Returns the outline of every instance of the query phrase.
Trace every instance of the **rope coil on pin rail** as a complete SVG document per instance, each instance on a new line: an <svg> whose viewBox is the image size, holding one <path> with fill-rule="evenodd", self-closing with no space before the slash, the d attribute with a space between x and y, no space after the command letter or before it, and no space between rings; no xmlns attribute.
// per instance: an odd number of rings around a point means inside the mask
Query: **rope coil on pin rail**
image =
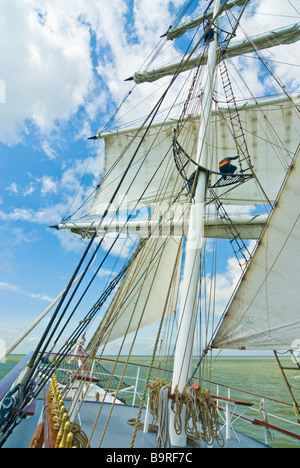
<svg viewBox="0 0 300 468"><path fill-rule="evenodd" d="M224 440L221 431L217 406L216 402L207 390L195 383L184 388L180 393L176 385L173 395L170 393L171 389L171 384L167 385L165 379L161 380L157 379L149 387L149 410L154 419L148 430L154 432L158 432L160 438L157 446L162 447L162 441L166 443L165 448L167 447L168 441L168 435L167 428L161 426L168 423L168 419L165 414L164 417L159 419L159 414L162 403L161 399L165 397L165 392L167 388L169 392L168 398L172 400L171 409L175 414L174 423L175 432L179 435L185 433L187 437L187 445L192 446L198 446L200 439L208 445L212 445L215 440L220 447L224 447ZM136 424L136 420L129 420L128 424L132 425ZM139 422L138 429L143 429L143 425Z"/></svg>

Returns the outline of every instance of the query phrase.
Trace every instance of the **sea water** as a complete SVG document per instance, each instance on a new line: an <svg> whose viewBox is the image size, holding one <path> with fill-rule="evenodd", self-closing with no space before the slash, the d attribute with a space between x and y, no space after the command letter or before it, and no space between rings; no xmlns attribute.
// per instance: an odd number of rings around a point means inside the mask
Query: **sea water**
<svg viewBox="0 0 300 468"><path fill-rule="evenodd" d="M263 416L259 411L262 399L264 395L264 406L267 413L269 423L300 435L300 426L297 421L291 398L276 360L271 357L221 357L216 360L212 359L209 366L201 370L204 381L203 386L213 394L222 396L244 402L254 403L257 411L247 410L245 414L261 420ZM127 357L123 355L119 358L121 362L114 366L114 357L107 357L102 363L109 373L113 371L116 376L121 376L126 364L125 381L129 386L134 385L139 374L139 386L135 404L139 406L140 398L144 391L145 382L148 375L148 366L151 360L150 356L132 356L127 364ZM264 428L255 426L241 418L233 417L237 420L233 427L237 430L265 443L266 432ZM270 431L268 435L268 444L273 447L282 448L300 448L299 441L288 439L277 431ZM7 358L5 363L0 364L0 380L24 357L20 355L12 355ZM296 400L300 402L300 372L290 371L289 375L297 377L293 380L293 389ZM154 365L161 368L172 368L173 359L157 358ZM128 404L132 404L133 392L122 394ZM163 372L153 368L150 378L162 376ZM231 407L238 413L242 414L246 408L242 406ZM289 358L284 358L284 364L288 367L295 366ZM283 405L278 402L286 402L290 405ZM207 381L214 382L210 385ZM292 424L285 421L290 420Z"/></svg>

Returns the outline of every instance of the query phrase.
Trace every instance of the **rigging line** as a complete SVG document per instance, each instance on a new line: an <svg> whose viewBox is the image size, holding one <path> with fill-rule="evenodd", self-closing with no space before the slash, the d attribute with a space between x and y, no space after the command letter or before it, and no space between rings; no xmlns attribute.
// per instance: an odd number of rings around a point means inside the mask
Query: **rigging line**
<svg viewBox="0 0 300 468"><path fill-rule="evenodd" d="M79 334L78 332L78 328L76 332L76 329L75 331L69 340L72 338L74 339L74 333L76 336L77 334L76 339L78 339L79 335L83 330L79 330L80 333ZM58 352L63 353L61 352L66 352L66 349L62 349ZM69 341L68 340L67 345L69 345ZM100 267L99 267L97 272L96 273L99 271ZM71 342L71 347L72 345L72 340ZM77 304L76 309L78 305L79 304ZM143 195L142 193L141 198ZM133 212L135 209L134 207ZM111 249L113 247L112 245ZM86 328L84 327L83 327L84 329ZM70 347L67 348L70 349ZM121 234L120 232L119 235ZM74 313L75 309L73 312Z"/></svg>
<svg viewBox="0 0 300 468"><path fill-rule="evenodd" d="M190 59L199 46L201 42L205 36L208 31L210 30L211 26L204 31L204 32L198 41L193 49L186 58L187 53L182 59L177 69L172 77L170 82L163 94L161 98L163 100L166 95L171 87L178 77L183 69L186 63L188 63ZM127 145L122 152L120 156L108 172L108 173L112 171L120 161L133 142L145 125L148 120L149 116L148 116L144 123L140 127ZM214 21L220 16L229 0L225 0L218 12L213 20ZM160 101L159 101L154 108L152 112L154 112ZM159 107L162 105L160 103ZM146 132L147 134L148 128ZM158 112L159 108L157 111Z"/></svg>
<svg viewBox="0 0 300 468"><path fill-rule="evenodd" d="M65 291L49 323L44 332L36 349L35 350L28 366L31 370L28 375L27 381L24 388L26 388L44 353L66 311L66 310L79 287L85 275L88 268L97 252L102 244L102 240L100 241L91 258L71 297L56 324L42 351L41 350L53 324L57 318L62 305L65 300L74 281L97 235L97 229L95 231L79 262ZM104 213L99 221L98 228L102 225L103 221L107 215L110 207L115 199L124 180L141 146L143 139L142 139L139 144L131 159L125 172L117 186ZM159 109L163 102L167 92L170 88L170 85L156 104L151 112L146 119L143 125L144 126L150 118L144 137L148 131ZM38 357L39 352L41 352L40 356Z"/></svg>
<svg viewBox="0 0 300 468"><path fill-rule="evenodd" d="M269 58L268 60L269 62L278 64L282 65L286 65L292 67L300 67L300 64L297 64L286 62L275 60ZM245 54L244 53L243 57L251 59L260 60L261 60L261 58L256 56L252 56Z"/></svg>
<svg viewBox="0 0 300 468"><path fill-rule="evenodd" d="M159 252L163 247L162 245L161 247L157 253L156 256L157 256ZM169 238L170 237L168 237L165 242L164 245L166 243ZM156 230L159 226L157 224ZM142 276L143 276L143 275L142 274ZM137 284L138 284L138 283L137 282Z"/></svg>
<svg viewBox="0 0 300 468"><path fill-rule="evenodd" d="M257 55L260 59L262 63L269 72L280 87L297 110L300 114L300 110L299 106L296 106L293 100L291 95L287 89L287 87L282 83L280 79L270 65L267 59L264 58L262 54L258 49L253 41L248 35L242 26L240 25L241 28L244 34L248 41L252 44L253 48ZM271 44L271 39L270 42Z"/></svg>
<svg viewBox="0 0 300 468"><path fill-rule="evenodd" d="M179 268L179 264L181 260L181 248L178 249L178 250L176 259L170 280L169 285L167 297L165 302L163 311L153 350L150 364L148 368L148 371L144 387L143 395L142 396L138 413L135 423L135 427L133 433L130 445L130 448L133 448L135 441L138 425L139 424L147 392L151 374L153 367L158 345L160 336L161 336L162 328L165 316L167 311L167 307L169 300L173 284L177 269ZM181 239L181 247L183 241Z"/></svg>
<svg viewBox="0 0 300 468"><path fill-rule="evenodd" d="M141 65L140 70L142 70L147 71L157 57L158 56L165 45L167 41L167 39L162 39L157 45L145 61L143 65ZM109 121L100 132L101 133L102 133L108 129L109 127L113 122L116 116L119 112L125 102L128 98L133 92L137 85L135 82L134 84L129 91L125 96L123 100L116 110L112 116ZM123 117L119 117L119 119L117 120L119 120ZM190 0L191 2L194 0Z"/></svg>
<svg viewBox="0 0 300 468"><path fill-rule="evenodd" d="M216 335L226 315L234 297L241 283L247 272L247 269L241 276L239 281L228 303L224 312L221 317L217 326L214 333L213 333L211 338L210 345L211 346ZM274 204L274 206L270 215L271 216L274 211L274 210L278 203L279 198L284 188L284 187L289 175L293 168L294 161L293 161L287 174L284 181L283 182L277 198ZM254 257L259 246L263 235L266 231L267 227L266 226L264 231L252 252L252 257ZM294 158L295 159L297 153L296 151ZM284 247L283 245L281 251L282 251ZM298 151L300 146L299 144L298 149ZM276 262L276 258L274 262Z"/></svg>
<svg viewBox="0 0 300 468"><path fill-rule="evenodd" d="M245 1L244 5L237 19L232 11L226 11L226 14L229 21L231 23L229 16L231 15L235 22L235 24L229 37L227 41L226 48L225 46L224 53L225 53L227 48L228 48L230 41L235 37L236 33L237 30L240 24L241 19L245 12L246 8L248 5L248 1L246 0Z"/></svg>
<svg viewBox="0 0 300 468"><path fill-rule="evenodd" d="M129 267L132 260L132 258L129 263L125 265L121 271L113 281L111 281L108 287L101 296L97 302L90 310L86 317L82 320L77 328L73 333L68 339L64 347L59 350L56 354L60 356L60 358L55 360L55 368L60 365L64 358L69 352L72 348L74 343L78 340L79 336L83 333L89 325L90 322L86 321L88 317L95 318L96 315L113 290L117 285L126 273ZM46 382L53 372L53 365L49 364L47 374L45 368L43 370L44 376L44 380L39 381L39 386L36 392L36 396L40 392ZM135 254L133 258L135 258L136 252Z"/></svg>
<svg viewBox="0 0 300 468"><path fill-rule="evenodd" d="M89 158L88 159L83 177L82 178L79 186L75 194L70 206L67 211L63 218L62 217L62 222L64 222L71 218L74 215L69 215L67 218L67 215L75 201L83 184L84 179L85 179L90 162L94 152L95 143L95 139L93 142L93 143ZM75 212L74 214L84 205L83 203Z"/></svg>
<svg viewBox="0 0 300 468"><path fill-rule="evenodd" d="M238 75L247 89L255 103L259 113L261 114L265 122L267 122L268 126L273 133L274 138L277 142L272 143L272 146L284 151L286 154L291 153L285 145L281 138L275 130L263 108L260 105L258 99L254 96L247 83L242 76L231 59L227 59ZM268 142L266 130L260 124L260 126L266 137L266 139L258 135L256 135L260 140ZM225 113L220 108L219 110L221 115L224 120L225 118ZM283 109L290 109L290 104L286 104ZM246 129L246 133L252 134L249 129ZM297 104L293 102L293 108L297 107ZM274 111L276 108L274 106ZM293 156L293 151L292 154ZM279 157L280 160L280 156Z"/></svg>
<svg viewBox="0 0 300 468"><path fill-rule="evenodd" d="M252 174L258 185L261 191L261 193L265 198L265 199L272 208L272 204L257 176L254 171L254 168L251 162L251 159L249 154L248 153L249 162L249 166L251 170ZM255 101L259 109L259 104L253 95L253 98ZM250 93L252 94L248 87L248 86L244 80L243 81L244 83L247 87ZM242 76L241 78L243 79ZM294 106L294 103L293 104Z"/></svg>
<svg viewBox="0 0 300 468"><path fill-rule="evenodd" d="M148 269L153 261L155 261L158 256L165 247L167 243L170 239L170 237L172 233L170 233L168 237L167 237L162 245L156 253L149 265L146 269L140 276L138 280L136 282L134 286L133 284L127 288L131 290L128 292L128 296L125 297L127 298L122 299L122 306L123 308L126 302L126 301L130 299L130 295L134 292L135 288L139 286L140 281L141 281L148 270ZM115 316L111 317L110 315L109 319L110 321L106 328L112 325L110 324L118 318L119 320L120 316L119 313L116 313ZM144 245L150 239L153 234L153 232L150 233L148 238L144 241ZM137 254L140 252L136 252L136 256L137 258ZM160 227L158 226L155 228L157 229ZM103 321L105 318L104 316ZM125 293L124 296L126 295Z"/></svg>
<svg viewBox="0 0 300 468"><path fill-rule="evenodd" d="M156 136L155 140L153 141L151 146L146 155L143 162L144 162L147 156L151 150L151 149L154 145L156 140L161 132L163 131L163 123L162 123L159 131ZM102 181L102 184L105 177L109 176L108 175L107 173L106 175ZM121 158L119 158L115 165L113 167L117 164L120 159ZM168 114L165 119L166 121L168 117ZM179 91L178 95L178 97L180 93ZM129 190L128 188L127 192L128 194L128 190ZM153 176L152 179L150 180L153 180ZM167 156L166 154L165 158ZM156 170L156 172L155 175L157 172ZM132 187L132 182L131 185ZM147 188L149 185L148 183L148 185Z"/></svg>
<svg viewBox="0 0 300 468"><path fill-rule="evenodd" d="M250 16L251 14L251 18L255 13L256 16L260 15L261 16L275 17L284 18L298 19L300 17L297 15L283 15L275 14L270 12L266 13L258 12L255 10L248 10L246 13L246 15ZM290 0L286 0L288 1Z"/></svg>
<svg viewBox="0 0 300 468"><path fill-rule="evenodd" d="M270 266L269 271L259 287L256 295L255 295L243 314L237 322L234 328L231 332L227 339L229 339L233 334L244 318L255 299L257 294L258 294L264 285L272 271L275 264L285 247L294 229L300 218L299 214L286 239L276 257L273 262L271 268ZM227 307L225 312L220 320L220 324L223 320L223 319L227 313L230 306L237 290L245 276L247 272L247 269L242 276L237 286ZM267 338L269 338L269 332L262 332L261 329L257 329L257 333L264 335L266 334ZM282 346L281 342L277 340L278 342L278 347ZM212 345L213 336L210 343ZM257 249L260 245L258 242ZM216 332L215 335L216 337Z"/></svg>
<svg viewBox="0 0 300 468"><path fill-rule="evenodd" d="M94 318L112 291L112 287L114 289L126 272L130 266L130 262L134 259L137 254L136 251L132 259L128 263L124 265L121 271L114 280L110 282L109 286L104 292L94 306L92 307L83 320L82 320L77 328L69 338L67 342L67 346L71 340L71 342L76 341L89 324L89 322L87 322L87 318ZM66 348L61 348L57 353L61 354L66 352Z"/></svg>
<svg viewBox="0 0 300 468"><path fill-rule="evenodd" d="M33 358L30 363L31 371L28 378L27 383L28 383L33 373L41 359L41 357L37 359L36 364L35 361L41 348L54 321L58 315L58 313L64 300L67 295L67 292L60 302L52 318L41 339L39 344L36 349L34 353ZM152 113L153 116L150 122L149 127L154 119L156 113L160 107L168 91L180 72L180 68L177 72L173 77L167 89L163 95L154 108L152 112L145 121L145 125ZM77 274L93 242L96 235L96 231L85 251L76 269L75 273ZM114 199L122 182L123 182L124 178L123 177L115 192L112 198L111 203ZM54 332L53 332L45 346L41 355L43 355L52 337ZM109 210L107 209L101 219L99 225L101 225ZM132 158L130 163L128 167L128 171L135 157L136 153L135 153ZM216 17L221 13L222 9L221 7ZM65 309L59 321L61 321L62 317L66 310L66 307ZM224 6L229 0L225 0ZM68 284L67 291L70 289ZM201 38L199 42L203 39ZM100 242L98 247L100 247ZM35 363L35 368L33 367ZM79 284L77 288L78 290Z"/></svg>
<svg viewBox="0 0 300 468"><path fill-rule="evenodd" d="M252 98L255 102L258 110L264 119L264 123L267 123L269 129L273 135L274 141L271 146L278 149L278 151L284 151L285 155L290 156L291 151L288 150L278 133L276 131L274 127L271 123L266 113L252 93L247 83L237 69L232 60L228 59L230 64L232 65L245 86L248 90ZM283 154L276 152L277 156L284 169L286 166L286 160ZM260 136L256 135L260 140L265 141L269 141L267 138L267 134L265 129L260 123L260 127L266 137L266 139ZM248 128L245 133L252 134ZM297 106L294 102L293 104L293 109ZM290 109L287 106L286 109ZM294 156L293 152L291 156ZM223 114L221 111L221 116Z"/></svg>
<svg viewBox="0 0 300 468"><path fill-rule="evenodd" d="M139 102L128 111L124 114L121 115L118 119L114 121L114 128L117 129L116 125L119 121L123 122L125 117L140 106L150 98L154 96L156 94L161 91L161 90L165 85L166 84L162 84L158 89L156 89L141 101ZM145 118L139 118L138 120L134 120L127 123L128 126L133 127L135 123L135 122L139 122ZM100 134L104 133L105 127L102 132L100 130ZM164 110L163 108L162 113Z"/></svg>
<svg viewBox="0 0 300 468"><path fill-rule="evenodd" d="M169 28L167 33L165 33L162 37L167 35L171 30L176 28L178 27L181 20L187 13L187 12L192 5L194 1L195 0L189 0L183 5L172 24ZM213 2L213 0L211 0L208 9Z"/></svg>
<svg viewBox="0 0 300 468"><path fill-rule="evenodd" d="M102 265L103 263L102 261L102 263L98 269L96 273L96 275ZM119 233L119 236L117 237L119 237L121 233ZM78 305L79 304L77 304L76 309ZM142 193L141 198L143 195ZM134 207L133 212L135 209ZM73 312L74 314L75 309ZM149 184L151 182L150 180ZM129 216L128 220L130 218ZM115 242L117 240L116 238ZM112 245L111 249L113 247ZM90 281L92 282L94 280ZM158 168L157 171L159 168L158 166ZM137 203L138 203L138 202L137 201ZM131 212L131 214L132 214L132 213ZM131 216L131 215L130 214L130 216ZM109 252L108 251L108 253L109 253ZM105 260L105 259L104 258L104 260ZM81 300L81 299L80 298L80 300ZM90 283L90 284L91 284L91 283Z"/></svg>
<svg viewBox="0 0 300 468"><path fill-rule="evenodd" d="M62 329L59 334L56 338L54 342L54 346L56 345L59 339L66 328L71 319L78 307L81 301L85 295L90 286L99 272L109 254L115 245L115 244L117 240L116 238L100 265L97 269L89 284L78 302L70 315L70 316L66 321ZM123 267L119 275L118 274L116 278L114 281L119 278L119 281L126 272L128 268L128 264L124 266ZM87 314L87 315L84 320L86 320L90 314ZM74 339L72 334L70 338L70 339ZM95 311L92 315L92 318L94 314L95 316ZM108 290L105 290L105 294L106 292ZM77 338L78 336L78 332L77 333ZM79 334L83 332L79 332L80 333Z"/></svg>
<svg viewBox="0 0 300 468"><path fill-rule="evenodd" d="M188 10L194 1L195 0L188 0L182 7L177 14L175 18L172 23L174 25L170 25L168 31L169 31L178 25L181 20ZM145 61L146 70L148 69L155 59L159 54L163 47L166 43L167 41L168 40L163 38L167 35L165 34L161 36L162 41L160 41L158 45L154 50L149 56L149 62L147 63L148 58ZM153 53L153 56L150 60L150 58ZM142 69L143 65L142 65L140 69ZM161 46L159 45L162 44Z"/></svg>
<svg viewBox="0 0 300 468"><path fill-rule="evenodd" d="M137 301L128 324L126 331L121 344L115 364L110 377L104 397L102 401L90 436L89 441L90 442L96 428L96 425L99 419L102 409L107 392L109 386L113 375L122 350L125 342L125 339L130 330L131 321L136 310L138 301ZM128 354L127 361L124 367L124 374L126 369L137 335L141 321L145 311L146 304L141 315L138 325L138 327L135 333L130 350ZM105 426L100 440L99 447L101 446L105 433L107 426L111 416L112 410L115 402L115 398L112 406L111 410L107 418ZM146 278L145 277L141 286L140 291L141 291L145 283ZM153 280L153 282L155 278L155 274ZM149 294L147 299L149 299Z"/></svg>
<svg viewBox="0 0 300 468"><path fill-rule="evenodd" d="M126 364L125 364L122 375L120 380L122 380L124 376L133 348L136 339L141 323L142 319L144 315L145 311L151 292L155 279L155 275L154 275L148 296L141 315L136 332L131 345ZM107 419L106 424L101 437L99 444L99 449L102 444L102 443L107 427L109 421L112 413L114 402L115 404L116 397L115 397L111 410ZM160 259L156 268L156 272L157 272L162 258L161 256ZM145 284L143 284L140 291L141 291L144 285ZM134 309L132 316L134 315L135 311ZM119 386L116 393L117 394L119 390ZM147 279L145 278L144 282Z"/></svg>
<svg viewBox="0 0 300 468"><path fill-rule="evenodd" d="M100 132L101 133L105 132L115 120L116 115L117 115L130 95L131 95L133 91L136 86L136 84L132 85L130 90L128 91L123 99L115 111L112 115L107 123L102 129Z"/></svg>
<svg viewBox="0 0 300 468"><path fill-rule="evenodd" d="M288 2L292 7L293 8L294 8L297 14L300 15L300 13L297 9L291 2L291 0L287 0Z"/></svg>
<svg viewBox="0 0 300 468"><path fill-rule="evenodd" d="M182 58L177 70L171 80L168 86L164 92L162 96L163 100L166 95L173 84L180 74L181 70L184 65L190 58L198 47L204 35L203 36L197 43L193 50L189 54L187 59L184 58L187 56L187 52L185 54ZM143 122L143 123L139 129L124 149L118 159L109 170L102 180L102 183L117 165L120 161L131 145L134 141L136 137L142 129L143 129L148 118ZM192 40L189 45L187 50L188 51L191 43L192 45L193 40ZM159 108L156 112L157 116L159 112ZM230 0L226 0L226 2L228 1ZM179 97L179 92L178 95Z"/></svg>
<svg viewBox="0 0 300 468"><path fill-rule="evenodd" d="M102 179L101 184L102 185L106 179L115 168L117 165L121 160L134 141L140 130L142 130L144 126L144 123L126 146L119 157L114 163L104 176ZM164 96L168 91L172 85L173 83L180 74L180 71L185 61L185 58L187 54L185 54L185 55L182 59L181 63L179 64L177 72L174 75L168 87L165 91L163 95ZM169 111L167 115L164 120L165 121L166 121L175 103L169 108ZM189 60L189 59L198 46L199 44L199 40L198 43L190 54L187 60ZM175 102L177 101L179 97L184 85L183 85L181 89L178 93ZM160 131L163 131L163 124L162 122L160 129ZM158 111L156 115L158 115L159 111ZM157 135L156 139L159 136Z"/></svg>

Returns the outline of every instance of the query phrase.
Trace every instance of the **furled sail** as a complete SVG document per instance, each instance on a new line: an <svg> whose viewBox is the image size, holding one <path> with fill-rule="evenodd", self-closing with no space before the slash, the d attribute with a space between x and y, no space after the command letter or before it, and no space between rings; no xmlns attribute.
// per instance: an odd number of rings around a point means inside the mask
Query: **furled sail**
<svg viewBox="0 0 300 468"><path fill-rule="evenodd" d="M170 30L163 36L166 36L168 40L172 40L176 38L180 37L188 30L201 26L206 19L213 19L213 11L206 13L206 15L195 19L176 28ZM223 11L230 10L235 7L242 6L251 0L234 0L221 7L223 7Z"/></svg>
<svg viewBox="0 0 300 468"><path fill-rule="evenodd" d="M266 35L262 35L252 38L251 41L247 40L242 41L230 46L226 50L226 58L232 58L259 50L275 47L282 44L290 44L300 40L300 23L294 25L270 32ZM176 74L180 70L181 73L206 64L207 62L207 53L190 59L185 63L180 62L164 67L142 73L135 73L132 78L137 84L145 82L152 82L167 76Z"/></svg>
<svg viewBox="0 0 300 468"><path fill-rule="evenodd" d="M95 346L116 340L126 334L160 321L163 315L167 317L176 310L179 286L182 254L182 239L166 238L157 238L150 237L133 261L122 283L100 325L87 347L87 351L92 350Z"/></svg>
<svg viewBox="0 0 300 468"><path fill-rule="evenodd" d="M287 98L262 102L258 105L246 105L238 109L247 141L248 148L255 174L270 201L275 201L299 141L299 114L297 108L300 96L296 96L293 103ZM124 210L151 206L156 203L173 201L185 203L187 198L184 194L184 185L175 164L172 145L176 123L173 121L151 127L143 141L134 163L128 171L120 190L120 195L111 206L111 210ZM135 133L135 129L126 130L102 135L105 141L105 155L104 172L101 184L90 208L89 215L98 215L104 212L116 186L127 169L130 158L141 140L141 137L120 157ZM236 146L229 122L230 112L222 108L212 114L212 129L209 143L212 150L208 170L218 171L218 162L225 157L236 155ZM257 204L266 202L254 179L231 191L218 188L218 195L222 197L223 203L236 205L247 204ZM192 159L197 147L200 116L187 120L178 138L180 144ZM195 165L190 163L186 170L189 177L195 170ZM214 174L213 183L220 177ZM247 170L247 165L245 161L242 168Z"/></svg>
<svg viewBox="0 0 300 468"><path fill-rule="evenodd" d="M188 234L189 221L188 217L189 211L184 212L181 206L176 214L183 214L175 218L166 216L159 219L147 221L143 220L137 221L119 221L102 222L100 227L98 222L87 223L81 222L74 222L62 223L57 226L60 229L68 229L75 234L80 235L84 238L93 236L96 230L98 237L103 237L109 233L121 233L127 235L137 235L142 238L146 238L158 231L159 235L175 237L179 238ZM247 215L231 216L230 221L238 230L241 238L246 239L259 239L266 223L268 215ZM216 216L209 216L204 219L204 234L205 238L217 238L228 239L228 221L223 219L221 224ZM163 204L158 207L162 208Z"/></svg>
<svg viewBox="0 0 300 468"><path fill-rule="evenodd" d="M212 347L217 348L234 349L275 350L292 349L293 343L300 337L300 319L299 312L300 294L299 281L300 247L300 208L299 204L300 194L300 148L299 146L292 166L279 197L275 208L252 261L231 302L214 340Z"/></svg>

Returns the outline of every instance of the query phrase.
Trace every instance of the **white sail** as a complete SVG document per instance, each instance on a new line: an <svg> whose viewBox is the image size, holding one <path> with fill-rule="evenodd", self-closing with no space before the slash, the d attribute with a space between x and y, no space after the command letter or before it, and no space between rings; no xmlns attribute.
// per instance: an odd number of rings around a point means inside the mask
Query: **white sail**
<svg viewBox="0 0 300 468"><path fill-rule="evenodd" d="M292 349L293 343L300 337L300 318L299 313L300 291L299 285L300 243L300 208L299 204L300 194L300 147L299 147L292 167L278 200L277 205L271 217L252 261L229 307L222 323L213 342L213 348L238 349L271 350Z"/></svg>
<svg viewBox="0 0 300 468"><path fill-rule="evenodd" d="M113 341L122 337L127 333L133 332L138 328L142 328L157 322L161 320L163 315L167 317L176 310L181 267L182 239L157 239L149 238L145 245L133 261L111 305L89 344L86 350L91 350L94 346Z"/></svg>
<svg viewBox="0 0 300 468"><path fill-rule="evenodd" d="M262 35L252 38L251 41L247 40L242 41L230 46L226 50L226 58L232 58L245 54L254 52L256 50L261 50L278 46L282 44L290 44L296 42L300 39L300 24L297 24L270 32L266 35ZM135 73L131 79L135 81L135 83L140 84L144 82L153 82L166 76L174 75L180 71L180 73L190 70L201 65L205 65L207 62L207 53L190 59L185 63L180 62L164 67L142 73Z"/></svg>
<svg viewBox="0 0 300 468"><path fill-rule="evenodd" d="M126 175L117 197L111 205L111 211L133 209L137 204L137 208L144 208L161 201L174 199L182 188L183 182L175 165L171 149L173 133L173 127L165 127L158 133L156 128L150 129L143 141L141 135L135 140L120 160L120 156L131 140L136 131L121 134L115 133L105 136L105 162L103 178L98 192L89 211L88 215L98 215L104 212L118 184L125 173ZM140 142L141 146L132 165L128 171L128 165Z"/></svg>
<svg viewBox="0 0 300 468"><path fill-rule="evenodd" d="M293 103L288 99L261 102L260 106L252 105L244 106L239 111L255 174L270 201L275 201L299 141L299 114L297 108L300 101L297 95ZM160 132L157 125L150 129L143 141L134 163L128 172L119 192L120 194L111 206L111 210L123 210L150 206L155 203L173 201L184 187L184 182L175 165L172 148L172 143L176 121L161 124ZM129 129L125 131L102 135L105 140L105 159L103 179L101 185L89 211L89 215L99 215L105 211L117 185L126 170L130 160L141 138L128 149L121 159L120 156L137 130ZM218 172L218 162L225 157L236 155L236 147L229 123L229 112L222 109L213 113L210 143L212 150L208 169ZM225 195L226 189L219 189L217 194L222 195L223 203L236 205L247 204L258 204L266 201L255 180L251 180ZM196 151L200 116L186 122L185 127L178 138L180 144L192 159ZM189 177L195 170L195 165L190 163L186 170ZM182 196L176 201L187 202L187 196ZM216 182L219 176L215 174L211 183ZM242 168L248 169L245 161Z"/></svg>

